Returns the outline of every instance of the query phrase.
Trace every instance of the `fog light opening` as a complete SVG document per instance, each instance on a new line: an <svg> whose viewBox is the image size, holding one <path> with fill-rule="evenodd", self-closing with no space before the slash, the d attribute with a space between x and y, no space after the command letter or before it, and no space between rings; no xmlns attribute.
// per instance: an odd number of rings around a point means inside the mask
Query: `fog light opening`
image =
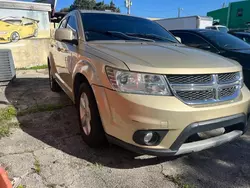
<svg viewBox="0 0 250 188"><path fill-rule="evenodd" d="M159 141L159 135L155 132L147 132L144 137L144 143L147 145L153 145Z"/></svg>

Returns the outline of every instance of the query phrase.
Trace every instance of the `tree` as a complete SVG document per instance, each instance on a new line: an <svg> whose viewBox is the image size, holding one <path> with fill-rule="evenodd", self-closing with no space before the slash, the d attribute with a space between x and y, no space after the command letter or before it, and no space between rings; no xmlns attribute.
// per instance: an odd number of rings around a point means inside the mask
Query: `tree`
<svg viewBox="0 0 250 188"><path fill-rule="evenodd" d="M70 12L70 7L68 7L60 9L60 12Z"/></svg>
<svg viewBox="0 0 250 188"><path fill-rule="evenodd" d="M73 4L70 7L61 9L60 12L67 12L71 11L75 9L92 10L101 10L99 11L111 10L113 12L120 12L120 9L116 7L112 0L111 0L110 4L105 4L105 2L103 1L96 3L96 1L94 0L75 0Z"/></svg>
<svg viewBox="0 0 250 188"><path fill-rule="evenodd" d="M73 9L80 9L89 10L93 10L96 4L96 1L94 0L75 0L73 4L74 5L69 6Z"/></svg>

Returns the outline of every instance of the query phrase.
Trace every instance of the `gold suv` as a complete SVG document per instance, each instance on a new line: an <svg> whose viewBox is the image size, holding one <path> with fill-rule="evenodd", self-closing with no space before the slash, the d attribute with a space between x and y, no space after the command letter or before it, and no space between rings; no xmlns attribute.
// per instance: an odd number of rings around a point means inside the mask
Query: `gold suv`
<svg viewBox="0 0 250 188"><path fill-rule="evenodd" d="M75 102L79 119L79 123L83 139L90 147L101 147L108 141L139 153L162 156L169 155L176 155L199 151L209 148L234 140L245 132L247 128L248 111L250 95L248 89L243 83L242 71L241 67L237 62L203 51L187 47L181 44L167 31L155 22L142 18L107 12L92 12L75 10L67 15L61 22L55 33L55 39L51 44L51 50L48 60L50 76L50 84L52 91L64 90L69 97Z"/></svg>

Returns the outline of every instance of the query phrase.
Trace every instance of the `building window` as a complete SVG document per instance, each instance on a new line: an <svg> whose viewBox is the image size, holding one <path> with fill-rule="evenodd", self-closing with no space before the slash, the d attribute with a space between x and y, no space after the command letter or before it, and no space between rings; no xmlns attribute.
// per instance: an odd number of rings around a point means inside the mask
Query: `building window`
<svg viewBox="0 0 250 188"><path fill-rule="evenodd" d="M243 8L238 8L237 11L237 17L242 17L243 15Z"/></svg>

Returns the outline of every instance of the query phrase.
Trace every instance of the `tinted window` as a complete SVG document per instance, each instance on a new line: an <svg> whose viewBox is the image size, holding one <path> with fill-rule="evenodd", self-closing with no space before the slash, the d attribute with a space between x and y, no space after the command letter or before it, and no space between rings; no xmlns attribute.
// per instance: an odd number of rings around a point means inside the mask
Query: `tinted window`
<svg viewBox="0 0 250 188"><path fill-rule="evenodd" d="M250 43L250 37L248 36L244 36L243 39L245 42Z"/></svg>
<svg viewBox="0 0 250 188"><path fill-rule="evenodd" d="M77 33L77 27L76 20L74 16L70 16L67 23L67 28L71 29L73 32L74 39L77 39L78 38Z"/></svg>
<svg viewBox="0 0 250 188"><path fill-rule="evenodd" d="M60 28L65 28L66 27L67 19L64 19L61 23L59 27Z"/></svg>
<svg viewBox="0 0 250 188"><path fill-rule="evenodd" d="M249 43L250 43L250 35L245 34L247 35L243 34L239 34L235 33L234 35L246 42Z"/></svg>
<svg viewBox="0 0 250 188"><path fill-rule="evenodd" d="M91 13L82 13L82 19L85 33L86 41L101 40L125 40L126 37L121 35L121 33L131 36L135 37L134 40L140 37L162 42L169 42L169 40L174 42L178 42L172 35L157 23L146 19L136 17L121 15L113 14L97 13L99 14ZM107 31L116 32L116 35L110 35L106 33Z"/></svg>
<svg viewBox="0 0 250 188"><path fill-rule="evenodd" d="M250 49L250 45L236 37L226 33L213 31L202 31L201 34L220 47L226 49Z"/></svg>
<svg viewBox="0 0 250 188"><path fill-rule="evenodd" d="M175 33L174 31L174 35L181 38L182 43L186 45L194 47L198 47L202 45L208 45L208 43L200 37L196 35L189 33L181 33L179 32Z"/></svg>

